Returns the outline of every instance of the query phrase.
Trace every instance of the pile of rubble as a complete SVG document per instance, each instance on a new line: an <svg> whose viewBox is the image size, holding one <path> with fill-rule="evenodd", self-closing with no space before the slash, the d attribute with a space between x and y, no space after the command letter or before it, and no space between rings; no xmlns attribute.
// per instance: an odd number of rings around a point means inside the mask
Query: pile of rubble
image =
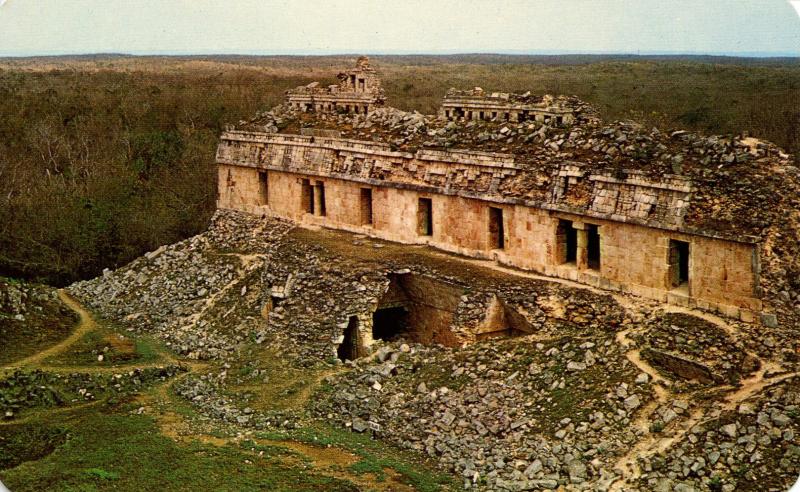
<svg viewBox="0 0 800 492"><path fill-rule="evenodd" d="M257 323L255 316L243 317L234 328L224 320L234 310L258 313L261 301L259 285L260 266L266 261L273 246L292 226L287 222L275 220L264 221L246 214L217 211L207 232L178 243L162 247L135 260L126 266L92 280L76 283L69 287L70 292L104 316L124 321L131 330L154 334L176 352L196 359L219 358L231 355L237 344L244 342Z"/></svg>
<svg viewBox="0 0 800 492"><path fill-rule="evenodd" d="M77 315L64 304L59 298L57 290L49 286L27 282L8 279L0 277L0 348L0 364L22 359L35 353L43 348L57 343L69 334L77 320Z"/></svg>
<svg viewBox="0 0 800 492"><path fill-rule="evenodd" d="M40 317L49 312L55 312L68 316L70 310L61 304L56 290L48 286L26 282L14 281L0 277L0 318L6 322L11 320L19 322L30 321L30 317Z"/></svg>
<svg viewBox="0 0 800 492"><path fill-rule="evenodd" d="M751 350L763 352L771 349L765 345L749 343L753 341L734 338L717 325L694 316L678 313L667 313L660 316L656 316L647 321L647 329L640 334L633 336L645 348L642 352L642 357L666 376L677 381L672 389L694 390L700 385L736 384L745 377L759 368L756 356L747 353Z"/></svg>
<svg viewBox="0 0 800 492"><path fill-rule="evenodd" d="M641 489L668 492L682 486L684 490L705 490L730 492L742 490L783 492L797 479L800 462L800 447L797 442L800 431L800 390L795 380L778 384L765 390L757 399L741 403L735 411L728 411L693 427L684 439L667 449L664 454L645 459L642 464L645 474L637 481Z"/></svg>
<svg viewBox="0 0 800 492"><path fill-rule="evenodd" d="M175 365L162 367L150 367L143 369L136 368L114 374L106 373L73 373L65 374L42 371L43 370L25 371L19 370L0 380L0 414L6 419L12 419L25 409L72 405L96 400L100 398L119 398L138 393L151 383L157 381L164 381L184 371L183 367Z"/></svg>
<svg viewBox="0 0 800 492"><path fill-rule="evenodd" d="M209 373L201 375L190 375L177 382L174 387L176 393L190 402L203 414L210 418L239 426L260 429L291 429L298 426L298 413L289 411L276 411L264 412L242 405L241 401L224 395L224 390L228 372L224 371L219 373Z"/></svg>
<svg viewBox="0 0 800 492"><path fill-rule="evenodd" d="M165 340L174 350L194 357L222 359L214 372L187 375L175 384L175 391L210 418L237 426L258 429L292 429L306 418L301 409L266 411L237 391L235 354L266 344L294 367L332 368L336 363L336 349L351 316L370 317L396 275L410 275L445 284L458 293L450 327L460 346L423 345L410 340L376 341L373 356L346 363L311 399L311 415L359 432L365 432L434 458L462 479L464 487L485 490L603 490L620 486L651 490L747 490L759 484L778 490L799 467L796 375L797 361L786 329L763 327L757 334L741 323L654 309L655 303L490 271L420 250L340 232L295 230L285 221L258 218L235 212L219 212L207 232L178 244L159 249L117 271L70 289L103 314ZM525 336L476 342L475 332L497 304L519 317ZM722 397L737 394L731 409ZM258 374L247 385L263 382ZM622 464L635 463L635 473ZM775 479L766 474L776 468Z"/></svg>
<svg viewBox="0 0 800 492"><path fill-rule="evenodd" d="M527 330L544 334L571 333L581 336L599 332L612 332L624 322L624 312L610 296L594 294L584 290L534 279L507 278L502 280L466 267L449 268L446 261L435 261L425 254L394 254L383 242L355 239L345 254L304 238L287 236L273 252L269 263L265 265L262 284L272 306L264 332L256 334L258 340L279 336L289 337L292 341L284 350L290 351L301 365L310 366L336 357L336 349L351 317L370 318L389 286L391 276L406 275L441 283L461 292L449 329L455 338L466 344L475 340L475 328L485 322L491 305L499 300L509 309L518 312L528 326ZM341 234L344 240L351 236Z"/></svg>
<svg viewBox="0 0 800 492"><path fill-rule="evenodd" d="M480 343L457 350L396 344L379 349L374 359L355 364L352 372L329 380L329 397L316 405L316 413L359 432L371 432L408 449L416 450L438 459L440 463L463 477L465 487L511 490L553 489L569 483L581 490L590 482L610 480L615 457L623 453L637 438L631 424L636 410L652 399L647 376L630 365L611 334L585 338L565 338L537 342L535 337L492 343Z"/></svg>

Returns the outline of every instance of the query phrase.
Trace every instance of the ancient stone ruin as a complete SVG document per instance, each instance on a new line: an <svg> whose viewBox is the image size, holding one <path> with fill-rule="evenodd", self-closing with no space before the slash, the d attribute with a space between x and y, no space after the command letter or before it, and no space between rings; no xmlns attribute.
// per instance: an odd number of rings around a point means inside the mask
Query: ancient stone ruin
<svg viewBox="0 0 800 492"><path fill-rule="evenodd" d="M529 92L522 94L513 94L496 92L492 93L485 93L482 88L477 87L465 91L450 89L446 94L439 114L449 120L476 120L521 122L526 121L538 121L559 126L567 125L574 122L576 109L563 99L557 99L549 95L538 97L532 96Z"/></svg>
<svg viewBox="0 0 800 492"><path fill-rule="evenodd" d="M355 67L338 75L339 84L320 87L318 81L286 91L287 102L290 106L300 111L357 113L365 114L379 106L383 105L385 98L383 90L376 72L371 66L367 57L361 56L358 60Z"/></svg>
<svg viewBox="0 0 800 492"><path fill-rule="evenodd" d="M787 177L788 156L771 144L747 138L701 137L681 131L666 133L625 121L607 127L587 104L575 98L487 93L480 90L448 92L438 116L426 116L384 107L380 83L365 57L359 59L356 69L340 74L341 84L324 90L309 86L287 92L287 103L223 133L217 154L219 174L219 207L288 219L300 224L344 230L406 244L421 244L607 290L628 293L666 303L718 313L747 322L775 326L779 313L795 316L771 293L766 296L762 276L774 278L773 290L789 282L787 259L764 253L764 247L785 232L798 212L794 210L781 220L780 204L765 212L749 212L746 186L732 185L731 174L738 174L752 184L772 179L776 168ZM490 337L496 331L524 332L525 328L500 302L473 338ZM408 281L393 280L395 300L383 300L377 309L392 310L402 292L409 307ZM363 340L343 349L349 355L358 354Z"/></svg>

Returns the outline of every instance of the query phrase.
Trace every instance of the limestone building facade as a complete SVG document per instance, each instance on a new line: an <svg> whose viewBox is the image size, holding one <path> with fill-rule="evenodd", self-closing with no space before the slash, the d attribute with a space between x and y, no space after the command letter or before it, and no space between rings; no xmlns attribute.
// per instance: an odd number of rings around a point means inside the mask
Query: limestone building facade
<svg viewBox="0 0 800 492"><path fill-rule="evenodd" d="M394 141L373 137L373 141L337 137L334 131L305 131L313 121L305 118L301 100L289 92L286 103L304 127L303 132L273 133L243 129L224 132L217 151L219 207L285 218L304 224L339 229L404 243L429 245L440 249L590 285L600 289L630 293L655 300L712 311L753 323L770 319L762 301L761 269L762 239L726 228L698 228L686 219L696 211L701 183L678 173L654 173L647 170L600 166L586 158L567 159L562 152L550 152L557 157L544 167L524 159L530 152L490 152L469 148L398 148ZM535 111L510 98L489 98L508 101L508 105L482 106L494 119L515 121L530 118L544 125L577 125L578 111L553 104L553 98L543 98ZM456 111L470 106L450 93L438 116L443 121L475 115ZM349 84L354 80L349 74L342 79Z"/></svg>
<svg viewBox="0 0 800 492"><path fill-rule="evenodd" d="M521 173L512 156L488 155L480 152L420 150L414 154L392 151L386 144L331 138L232 131L223 134L217 156L219 171L219 207L279 216L303 223L347 230L394 241L431 246L469 256L493 259L505 264L608 289L623 291L659 300L714 310L752 322L761 308L758 292L758 244L751 238L720 238L683 232L679 225L692 191L691 183L677 177L670 182L653 182L633 173L622 180L606 174L582 174L578 166L566 165L558 171L550 199L538 204L502 196L498 183ZM590 207L580 211L568 205L569 187L581 184L591 187Z"/></svg>

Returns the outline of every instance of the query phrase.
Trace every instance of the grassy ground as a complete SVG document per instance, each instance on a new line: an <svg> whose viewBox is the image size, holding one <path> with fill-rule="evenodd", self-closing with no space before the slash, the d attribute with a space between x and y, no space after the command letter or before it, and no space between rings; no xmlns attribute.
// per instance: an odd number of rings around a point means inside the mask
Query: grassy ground
<svg viewBox="0 0 800 492"><path fill-rule="evenodd" d="M21 320L0 308L0 341L2 345L0 352L0 366L32 355L45 348L54 344L68 336L77 320L77 316L57 300L49 297L45 298L29 299L26 302L30 307ZM16 286L25 286L26 290L50 292L50 288L33 284L28 284L11 278L0 277L0 295L4 291L12 289Z"/></svg>
<svg viewBox="0 0 800 492"><path fill-rule="evenodd" d="M260 456L232 444L220 446L200 442L178 443L160 433L153 417L127 414L123 406L110 414L93 411L83 412L68 418L50 420L48 424L38 423L68 435L67 440L50 454L36 461L29 461L0 473L3 482L13 491L63 490L68 491L114 490L314 490L353 491L358 490L353 483L299 467L287 466L282 458L283 452L279 447ZM18 430L11 427L0 427L0 434L10 434ZM35 436L30 436L29 445L38 446Z"/></svg>
<svg viewBox="0 0 800 492"><path fill-rule="evenodd" d="M370 438L309 420L301 427L285 432L255 432L223 425L200 414L193 405L173 393L172 384L194 371L212 370L212 365L178 360L153 340L120 334L113 325L91 320L84 311L79 330L88 325L91 329L70 343L47 348L49 356L24 365L25 374L38 369L46 376L68 370L71 378L127 371L135 367L151 367L157 364L184 362L191 371L120 396L100 397L97 401L38 406L0 422L0 480L13 491L61 490L68 491L124 490L194 490L359 491L363 490L434 491L447 489L452 480L418 458ZM302 372L290 369L273 351L259 348L244 353L239 363L231 369L230 394L249 401L257 409L302 412L305 402L326 371ZM109 356L101 364L97 361L98 352Z"/></svg>

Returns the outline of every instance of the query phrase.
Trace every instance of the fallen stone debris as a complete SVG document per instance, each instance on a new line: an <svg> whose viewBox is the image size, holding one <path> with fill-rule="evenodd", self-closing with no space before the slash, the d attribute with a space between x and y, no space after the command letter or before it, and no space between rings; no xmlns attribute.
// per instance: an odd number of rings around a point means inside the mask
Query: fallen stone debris
<svg viewBox="0 0 800 492"><path fill-rule="evenodd" d="M176 382L173 390L213 420L245 429L282 431L317 418L428 456L458 476L464 488L483 490L737 490L780 490L799 472L796 358L793 351L775 349L792 344L791 329L762 327L756 332L748 324L640 299L490 268L430 250L397 245L342 232L293 228L285 221L220 210L206 233L150 254L94 280L73 285L70 290L99 313L137 332L153 334L187 356L218 362L220 370L188 374ZM293 367L332 370L304 410L263 411L230 389L238 376L230 373L245 349L269 346ZM401 304L411 314L423 305L396 292L425 295L433 288L453 301L444 323L430 324L407 316L392 334L376 337L368 353L348 358L340 352L351 316L374 325L376 311ZM499 312L517 328L494 326ZM257 383L263 378L257 370L246 377Z"/></svg>

